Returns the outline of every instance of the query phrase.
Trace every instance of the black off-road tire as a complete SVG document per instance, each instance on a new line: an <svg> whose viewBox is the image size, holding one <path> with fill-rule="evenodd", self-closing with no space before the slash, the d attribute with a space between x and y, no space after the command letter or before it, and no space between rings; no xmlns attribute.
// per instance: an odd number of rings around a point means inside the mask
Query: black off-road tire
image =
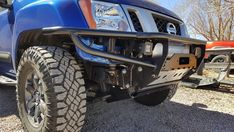
<svg viewBox="0 0 234 132"><path fill-rule="evenodd" d="M155 106L160 104L167 100L170 100L175 94L177 90L178 86L178 84L174 84L176 85L163 86L166 87L170 87L167 89L162 91L158 91L153 93L148 94L138 97L134 98L135 101L141 104L148 106Z"/></svg>
<svg viewBox="0 0 234 132"><path fill-rule="evenodd" d="M211 60L211 63L217 63L216 60L218 59L222 59L225 61L222 63L227 63L228 61L228 56L224 55L219 55L215 57ZM229 74L234 75L234 69L230 69L230 70ZM231 55L231 59L230 57L231 61L232 64L234 61L234 55ZM229 76L229 75L228 74L228 76Z"/></svg>
<svg viewBox="0 0 234 132"><path fill-rule="evenodd" d="M211 61L211 63L228 63L229 61L229 57L226 55L218 55L214 57ZM225 66L224 68L218 69L211 69L214 71L220 73L218 72L222 72L220 71L227 68ZM233 74L233 70L231 69L229 72L229 74ZM234 57L231 57L231 62L233 62L232 59ZM222 60L221 61L221 62L218 61Z"/></svg>
<svg viewBox="0 0 234 132"><path fill-rule="evenodd" d="M214 57L211 61L211 63L227 63L228 61L228 56L224 55L218 55ZM223 62L218 62L221 60Z"/></svg>
<svg viewBox="0 0 234 132"><path fill-rule="evenodd" d="M44 132L46 131L51 132L55 131L74 132L79 132L84 124L85 115L86 111L86 91L84 85L84 80L82 74L82 68L78 64L73 56L65 50L57 47L35 46L27 49L23 54L19 63L17 74L17 99L19 115L21 119L24 130L30 132ZM40 78L45 86L45 101L47 109L45 119L42 126L38 128L32 126L28 120L25 105L25 96L24 98L25 91L26 77L30 70L36 70L41 78Z"/></svg>

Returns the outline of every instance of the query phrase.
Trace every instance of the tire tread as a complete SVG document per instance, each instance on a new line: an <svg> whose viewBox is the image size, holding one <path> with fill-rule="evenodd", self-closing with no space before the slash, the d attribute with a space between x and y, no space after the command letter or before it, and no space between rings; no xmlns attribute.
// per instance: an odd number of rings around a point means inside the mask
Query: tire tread
<svg viewBox="0 0 234 132"><path fill-rule="evenodd" d="M25 63L30 62L34 62L36 66L39 70L43 77L43 81L44 81L47 87L46 93L50 102L48 105L48 122L45 127L47 131L79 131L84 124L83 119L85 118L86 106L86 95L83 77L81 69L82 65L78 64L73 56L65 50L61 48L57 47L43 46L35 46L27 49L22 56L21 60L19 64L17 75L17 80L20 79L21 70ZM77 118L71 118L75 116ZM80 118L82 120L79 122Z"/></svg>

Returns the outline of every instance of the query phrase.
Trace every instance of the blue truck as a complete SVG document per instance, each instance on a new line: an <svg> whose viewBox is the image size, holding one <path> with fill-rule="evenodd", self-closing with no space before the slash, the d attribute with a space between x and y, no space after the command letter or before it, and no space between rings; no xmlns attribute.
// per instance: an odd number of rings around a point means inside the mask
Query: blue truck
<svg viewBox="0 0 234 132"><path fill-rule="evenodd" d="M151 106L155 106L172 97L175 93L179 82L195 72L202 61L204 56L206 42L199 40L189 38L184 22L174 13L149 1L143 0L16 0L10 1L4 0L0 0L0 6L2 9L0 16L0 84L16 86L16 94L19 114L24 130L30 132L35 131L80 131L84 124L86 109L86 102L101 99L110 102L131 98L144 105Z"/></svg>

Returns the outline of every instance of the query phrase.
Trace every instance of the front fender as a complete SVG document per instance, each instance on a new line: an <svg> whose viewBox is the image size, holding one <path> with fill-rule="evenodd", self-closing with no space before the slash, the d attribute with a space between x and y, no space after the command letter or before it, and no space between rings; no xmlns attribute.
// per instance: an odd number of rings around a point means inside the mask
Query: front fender
<svg viewBox="0 0 234 132"><path fill-rule="evenodd" d="M19 0L15 0L13 4L14 5L13 9L15 17L14 30L13 29L12 51L12 58L14 69L16 69L15 64L16 64L17 56L18 45L19 43L18 41L22 35L19 35L25 31L47 27L51 27L58 26L67 27L88 28L87 22L86 21L83 15L81 10L78 5L76 0L38 0L32 3L32 1L30 0L25 0L23 1ZM29 4L26 3L29 2Z"/></svg>

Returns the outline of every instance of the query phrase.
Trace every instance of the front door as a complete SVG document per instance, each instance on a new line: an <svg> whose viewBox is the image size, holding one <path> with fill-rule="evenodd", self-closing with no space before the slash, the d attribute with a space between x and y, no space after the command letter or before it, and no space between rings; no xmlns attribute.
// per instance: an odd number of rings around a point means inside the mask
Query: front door
<svg viewBox="0 0 234 132"><path fill-rule="evenodd" d="M0 75L14 75L13 67L12 64L11 60L12 42L12 34L13 24L14 18L12 18L11 11L7 9L4 9L0 7ZM9 3L11 3L11 0L8 0Z"/></svg>

